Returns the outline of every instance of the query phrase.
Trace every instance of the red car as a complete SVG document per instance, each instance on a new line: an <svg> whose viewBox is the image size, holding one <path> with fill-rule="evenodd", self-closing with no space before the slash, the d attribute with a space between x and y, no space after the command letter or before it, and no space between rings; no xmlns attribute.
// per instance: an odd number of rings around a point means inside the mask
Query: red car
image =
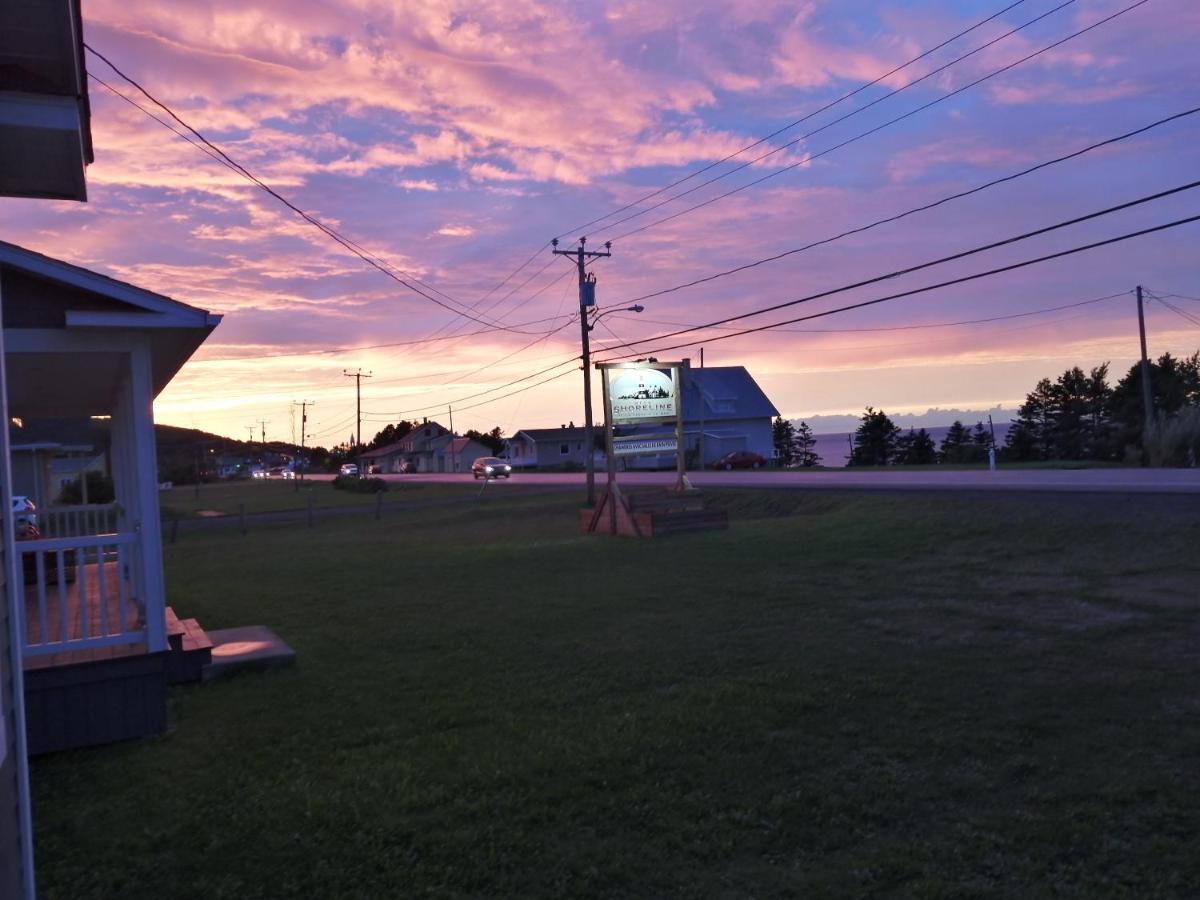
<svg viewBox="0 0 1200 900"><path fill-rule="evenodd" d="M712 468L728 470L739 468L748 468L757 469L766 465L767 460L758 454L750 451L741 450L729 453L719 458L712 464Z"/></svg>

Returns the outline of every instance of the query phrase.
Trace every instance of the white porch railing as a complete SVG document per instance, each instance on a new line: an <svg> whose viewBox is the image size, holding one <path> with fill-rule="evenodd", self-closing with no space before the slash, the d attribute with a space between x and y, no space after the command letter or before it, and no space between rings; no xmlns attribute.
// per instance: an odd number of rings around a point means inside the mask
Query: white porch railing
<svg viewBox="0 0 1200 900"><path fill-rule="evenodd" d="M73 537L115 533L121 531L123 511L118 503L100 504L48 506L40 508L36 514L40 536L44 538Z"/></svg>
<svg viewBox="0 0 1200 900"><path fill-rule="evenodd" d="M33 656L109 646L147 642L145 607L134 586L137 582L138 534L128 532L17 541L16 546L25 580L24 655Z"/></svg>

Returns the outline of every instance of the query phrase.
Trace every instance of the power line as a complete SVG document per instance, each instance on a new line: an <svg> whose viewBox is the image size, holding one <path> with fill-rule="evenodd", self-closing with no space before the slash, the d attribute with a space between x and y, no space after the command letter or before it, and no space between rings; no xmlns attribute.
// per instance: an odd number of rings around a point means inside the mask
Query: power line
<svg viewBox="0 0 1200 900"><path fill-rule="evenodd" d="M1092 24L946 94L815 154L809 154L796 163L780 168L759 178L687 208L611 238L613 243L663 224L720 201L822 157L935 106L1066 43L1150 1L1138 1ZM788 145L783 145L776 150L785 149ZM698 188L694 188L685 193L690 193Z"/></svg>
<svg viewBox="0 0 1200 900"><path fill-rule="evenodd" d="M1017 313L961 321L861 328L833 329L792 329L780 328L775 330L783 333L802 334L829 334L889 332L956 327L984 324L1052 313L1099 303L1127 296L1132 293L1129 289L1117 293L1081 301ZM651 319L613 316L631 322L644 321L681 327L692 327L684 324ZM717 327L735 330L726 326Z"/></svg>
<svg viewBox="0 0 1200 900"><path fill-rule="evenodd" d="M579 356L573 356L558 363L517 379L505 383L501 385L448 401L421 407L401 410L390 413L384 412L377 412L372 415L397 418L408 414L424 412L434 409L440 409L448 404L457 406L462 401L476 398L534 378L552 371L568 364L577 364ZM463 407L464 411L473 407Z"/></svg>
<svg viewBox="0 0 1200 900"><path fill-rule="evenodd" d="M965 29L889 71L795 120L723 158L708 164L663 187L649 193L607 214L561 231L555 236L561 238L570 233L577 233L606 219L638 206L645 201L659 195L741 155L804 122L840 104L932 54L1025 2L1025 0L1019 0ZM544 244L538 252L545 248Z"/></svg>
<svg viewBox="0 0 1200 900"><path fill-rule="evenodd" d="M1138 198L1097 211L963 251L846 285L808 295L804 297L717 320L706 324L644 339L632 341L632 345L640 345L677 336L778 310L891 279L995 249L1108 215L1200 187L1198 180Z"/></svg>
<svg viewBox="0 0 1200 900"><path fill-rule="evenodd" d="M449 335L368 345L290 352L203 359L198 362L233 362L309 356L338 355L373 350L420 345L433 342L493 333L496 329L488 328L457 335ZM558 315L520 323L518 327L555 321L564 317ZM566 318L573 319L573 315Z"/></svg>
<svg viewBox="0 0 1200 900"><path fill-rule="evenodd" d="M1143 126L1097 142L1007 175L977 185L969 189L951 194L934 201L810 243L680 284L637 296L624 301L620 305L641 302L709 282L783 259L864 232L984 191L1001 184L1007 183L1058 164L1145 133L1160 126L1200 113L1200 107L1194 107L1162 118Z"/></svg>
<svg viewBox="0 0 1200 900"><path fill-rule="evenodd" d="M466 305L447 294L425 283L409 273L404 273L413 283L398 274L391 266L286 198L256 176L185 121L168 106L159 100L138 82L124 72L103 54L84 42L85 49L104 62L120 77L140 92L198 140L229 167L366 263L406 288L454 314L496 329L510 331L515 329L481 319L438 299L415 285L419 283L465 309Z"/></svg>
<svg viewBox="0 0 1200 900"><path fill-rule="evenodd" d="M1194 315L1176 306L1161 296L1150 291L1146 291L1149 296L1166 308L1193 325L1200 327L1200 318L1195 317Z"/></svg>
<svg viewBox="0 0 1200 900"><path fill-rule="evenodd" d="M782 326L825 317L973 281L1117 243L1177 227L1200 220L1200 214L1095 242L973 274L828 310L770 324L668 346L654 348L640 353L658 353L690 346L702 342L706 344L754 333L775 329ZM601 361L608 362L639 354L624 354Z"/></svg>

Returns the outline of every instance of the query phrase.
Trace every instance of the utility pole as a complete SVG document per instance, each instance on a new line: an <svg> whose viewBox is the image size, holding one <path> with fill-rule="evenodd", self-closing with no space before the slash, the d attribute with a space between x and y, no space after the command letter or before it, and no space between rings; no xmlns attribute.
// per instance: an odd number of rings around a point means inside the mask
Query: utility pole
<svg viewBox="0 0 1200 900"><path fill-rule="evenodd" d="M265 437L265 425L270 423L270 420L258 420L261 427L261 443L265 446L266 442Z"/></svg>
<svg viewBox="0 0 1200 900"><path fill-rule="evenodd" d="M1144 317L1143 287L1139 284L1136 288L1136 296L1141 355L1140 360L1140 366L1144 415L1144 435L1148 434L1153 426L1153 408L1151 376L1147 352L1147 346Z"/></svg>
<svg viewBox="0 0 1200 900"><path fill-rule="evenodd" d="M588 315L595 303L595 275L586 272L587 260L611 256L611 242L605 242L605 251L585 251L586 237L580 237L576 250L559 250L557 237L552 240L553 254L574 257L578 274L582 359L584 379L585 441L587 494L587 505L592 508L595 504L594 441L590 373L591 365Z"/></svg>
<svg viewBox="0 0 1200 900"><path fill-rule="evenodd" d="M248 443L252 444L254 435L255 424L251 423L252 424L247 425L248 431Z"/></svg>
<svg viewBox="0 0 1200 900"><path fill-rule="evenodd" d="M453 423L453 418L452 405L448 405L448 411L450 427L450 442L449 446L451 453L451 472L457 472L457 462L454 447L455 435Z"/></svg>
<svg viewBox="0 0 1200 900"><path fill-rule="evenodd" d="M300 459L296 461L300 463L298 475L298 479L302 480L307 463L304 457L306 434L307 411L307 406L311 405L315 405L315 401L301 401L298 403L294 401L292 406L301 405ZM293 465L294 472L297 467Z"/></svg>
<svg viewBox="0 0 1200 900"><path fill-rule="evenodd" d="M361 459L361 379L373 377L371 373L363 374L360 367L355 372L343 371L343 376L354 378L356 383L356 464L358 468L358 477L363 478Z"/></svg>

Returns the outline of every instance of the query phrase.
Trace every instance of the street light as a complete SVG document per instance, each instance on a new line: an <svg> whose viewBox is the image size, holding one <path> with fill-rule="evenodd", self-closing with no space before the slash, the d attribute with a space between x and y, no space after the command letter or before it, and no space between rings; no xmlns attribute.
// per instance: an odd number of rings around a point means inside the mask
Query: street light
<svg viewBox="0 0 1200 900"><path fill-rule="evenodd" d="M644 307L639 304L633 306L621 309L614 308L597 312L587 321L587 328L589 332L594 329L598 321L603 317L614 312L628 312L639 313L643 312Z"/></svg>

